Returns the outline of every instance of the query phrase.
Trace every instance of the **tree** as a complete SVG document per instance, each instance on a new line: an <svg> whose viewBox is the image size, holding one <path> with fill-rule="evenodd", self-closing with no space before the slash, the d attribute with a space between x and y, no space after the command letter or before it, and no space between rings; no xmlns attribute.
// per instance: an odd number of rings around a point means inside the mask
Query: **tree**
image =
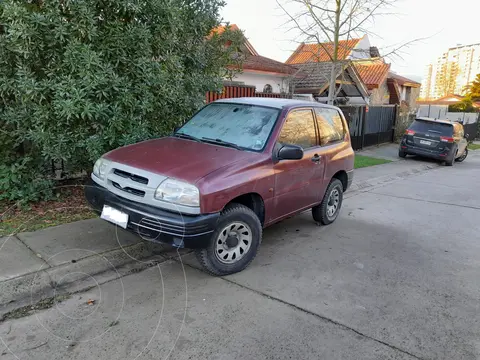
<svg viewBox="0 0 480 360"><path fill-rule="evenodd" d="M474 81L468 86L467 90L468 92L467 93L473 101L479 101L480 99L480 74L477 74L477 75Z"/></svg>
<svg viewBox="0 0 480 360"><path fill-rule="evenodd" d="M44 166L54 160L63 160L71 172L89 171L96 158L113 148L166 134L195 111L203 102L206 91L219 88L237 47L238 36L230 31L211 35L211 30L219 24L219 9L223 4L223 0L47 0L5 0L0 3L0 128L0 199L36 199L50 186Z"/></svg>
<svg viewBox="0 0 480 360"><path fill-rule="evenodd" d="M332 62L331 75L329 80L328 103L333 104L336 94L336 76L339 62L343 62L345 58L342 54L349 53L352 48L347 41L340 47L340 40L349 40L358 34L370 34L369 27L377 16L388 14L385 11L391 8L396 1L392 0L277 0L277 3L288 17L288 23L302 36L302 42L314 42L321 45ZM390 53L394 53L418 39L396 47ZM369 53L362 56L369 58Z"/></svg>

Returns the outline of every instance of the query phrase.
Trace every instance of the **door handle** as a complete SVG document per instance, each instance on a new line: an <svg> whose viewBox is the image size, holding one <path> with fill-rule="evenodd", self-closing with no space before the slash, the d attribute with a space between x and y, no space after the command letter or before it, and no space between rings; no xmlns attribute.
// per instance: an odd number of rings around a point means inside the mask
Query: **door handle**
<svg viewBox="0 0 480 360"><path fill-rule="evenodd" d="M311 161L315 163L319 163L321 159L321 158L322 157L317 154L315 154L311 159Z"/></svg>

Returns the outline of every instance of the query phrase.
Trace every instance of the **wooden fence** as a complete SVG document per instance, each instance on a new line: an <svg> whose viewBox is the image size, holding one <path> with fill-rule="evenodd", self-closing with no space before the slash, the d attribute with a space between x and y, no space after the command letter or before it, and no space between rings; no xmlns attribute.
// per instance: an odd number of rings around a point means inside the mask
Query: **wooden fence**
<svg viewBox="0 0 480 360"><path fill-rule="evenodd" d="M291 94L271 93L256 92L255 86L236 85L234 86L224 86L222 92L209 91L206 95L206 102L207 104L216 100L221 99L233 98L248 97L253 97L276 98L291 98Z"/></svg>

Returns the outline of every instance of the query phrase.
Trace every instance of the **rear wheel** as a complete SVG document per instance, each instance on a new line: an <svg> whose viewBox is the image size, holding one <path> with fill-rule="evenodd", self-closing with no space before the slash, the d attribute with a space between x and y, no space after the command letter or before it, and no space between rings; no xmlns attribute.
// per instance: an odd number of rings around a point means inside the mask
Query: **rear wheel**
<svg viewBox="0 0 480 360"><path fill-rule="evenodd" d="M402 158L406 158L407 155L404 151L400 150L399 149L398 156Z"/></svg>
<svg viewBox="0 0 480 360"><path fill-rule="evenodd" d="M451 158L445 160L445 165L448 166L453 166L455 159L457 155L458 149L454 148L454 152L453 150L452 153Z"/></svg>
<svg viewBox="0 0 480 360"><path fill-rule="evenodd" d="M468 148L465 148L465 149L464 153L460 157L455 160L458 162L463 162L466 158L468 155Z"/></svg>
<svg viewBox="0 0 480 360"><path fill-rule="evenodd" d="M342 205L343 199L343 185L341 181L337 179L333 179L330 183L323 198L322 203L312 208L312 215L315 221L322 223L324 225L329 225L335 221L340 211Z"/></svg>
<svg viewBox="0 0 480 360"><path fill-rule="evenodd" d="M249 208L243 205L237 204L232 204L223 211L217 224L216 230L213 234L208 247L204 249L200 249L196 250L196 257L205 270L209 273L216 276L222 276L232 274L244 270L255 257L262 238L262 227L259 219L255 213Z"/></svg>

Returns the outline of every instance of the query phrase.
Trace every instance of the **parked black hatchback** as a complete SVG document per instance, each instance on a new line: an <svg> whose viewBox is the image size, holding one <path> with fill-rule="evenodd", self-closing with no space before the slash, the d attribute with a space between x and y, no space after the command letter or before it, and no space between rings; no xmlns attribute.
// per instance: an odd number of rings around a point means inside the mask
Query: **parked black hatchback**
<svg viewBox="0 0 480 360"><path fill-rule="evenodd" d="M445 161L445 165L452 166L455 161L461 162L468 156L467 141L468 135L464 134L463 125L457 122L454 122L424 118L417 118L406 131L402 138L399 150L399 156L404 158L408 155L417 155Z"/></svg>

